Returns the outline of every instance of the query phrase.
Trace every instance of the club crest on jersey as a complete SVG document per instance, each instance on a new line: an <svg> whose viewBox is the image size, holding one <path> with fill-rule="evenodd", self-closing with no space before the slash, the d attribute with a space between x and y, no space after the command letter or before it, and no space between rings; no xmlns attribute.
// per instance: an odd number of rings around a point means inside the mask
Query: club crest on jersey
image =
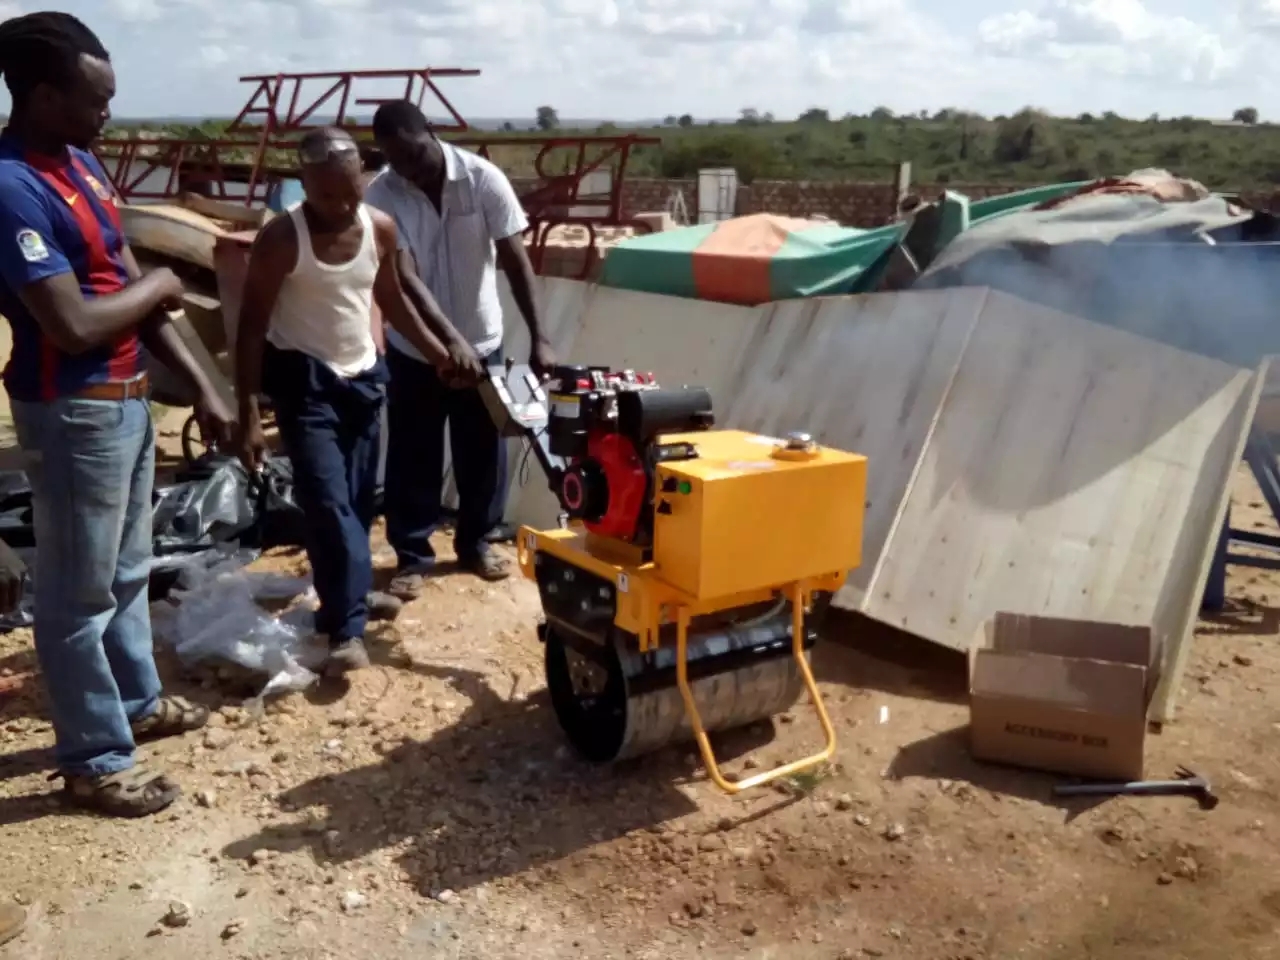
<svg viewBox="0 0 1280 960"><path fill-rule="evenodd" d="M113 193L105 188L93 175L86 174L84 178L97 197L104 202L115 203L115 198Z"/></svg>
<svg viewBox="0 0 1280 960"><path fill-rule="evenodd" d="M43 262L49 258L49 250L41 237L34 229L25 228L18 231L16 239L23 258L28 262L33 263Z"/></svg>

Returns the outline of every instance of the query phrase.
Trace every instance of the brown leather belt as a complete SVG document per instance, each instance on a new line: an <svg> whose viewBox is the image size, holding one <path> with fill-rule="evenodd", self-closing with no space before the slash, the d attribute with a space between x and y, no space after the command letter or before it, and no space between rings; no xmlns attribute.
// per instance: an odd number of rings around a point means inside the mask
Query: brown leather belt
<svg viewBox="0 0 1280 960"><path fill-rule="evenodd" d="M90 385L73 394L74 398L110 401L123 401L136 398L144 398L148 395L149 383L147 375L143 375L128 381L115 381Z"/></svg>

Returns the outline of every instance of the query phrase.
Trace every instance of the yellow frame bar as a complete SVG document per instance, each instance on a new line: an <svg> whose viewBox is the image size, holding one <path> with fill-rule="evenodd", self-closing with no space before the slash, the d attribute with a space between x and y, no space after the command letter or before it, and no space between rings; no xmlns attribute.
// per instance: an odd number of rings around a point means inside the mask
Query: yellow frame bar
<svg viewBox="0 0 1280 960"><path fill-rule="evenodd" d="M802 583L794 583L783 590L792 604L793 628L793 654L819 720L825 739L825 747L817 753L738 780L728 780L721 771L700 716L688 679L687 642L691 614L688 607L682 606L677 610L677 682L694 735L710 778L722 790L731 795L811 769L829 760L836 750L836 734L824 702L804 653L804 622L808 591Z"/></svg>

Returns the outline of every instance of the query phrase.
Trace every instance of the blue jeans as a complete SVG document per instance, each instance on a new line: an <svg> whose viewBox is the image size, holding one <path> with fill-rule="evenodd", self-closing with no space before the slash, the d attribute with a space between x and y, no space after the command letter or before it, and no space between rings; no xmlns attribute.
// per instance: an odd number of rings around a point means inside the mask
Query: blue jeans
<svg viewBox="0 0 1280 960"><path fill-rule="evenodd" d="M33 515L36 544L34 615L35 645L51 706L58 768L71 775L102 775L132 767L135 747L130 725L156 710L162 686L154 662L148 591L152 551L152 497L155 463L154 432L148 403L142 399L111 401L66 398L48 402L12 402L12 414L33 495Z"/></svg>
<svg viewBox="0 0 1280 960"><path fill-rule="evenodd" d="M331 645L363 638L368 618L367 598L373 579L370 533L375 511L381 411L385 402L386 365L381 359L372 370L348 379L340 378L322 363L298 351L282 350L269 343L264 352L264 391L271 398L282 445L292 464L295 499L305 518L306 547L319 604L315 622L316 632L326 635Z"/></svg>
<svg viewBox="0 0 1280 960"><path fill-rule="evenodd" d="M387 355L390 378L388 389L388 444L384 500L388 539L396 552L399 569L431 564L436 557L429 538L441 522L444 472L444 433L448 424L452 462L459 504L455 529L455 552L462 563L474 562L487 548L484 537L502 523L506 505L507 456L506 441L501 437L477 389L450 389L439 377L435 368L390 346ZM486 365L502 363L502 347L482 359Z"/></svg>

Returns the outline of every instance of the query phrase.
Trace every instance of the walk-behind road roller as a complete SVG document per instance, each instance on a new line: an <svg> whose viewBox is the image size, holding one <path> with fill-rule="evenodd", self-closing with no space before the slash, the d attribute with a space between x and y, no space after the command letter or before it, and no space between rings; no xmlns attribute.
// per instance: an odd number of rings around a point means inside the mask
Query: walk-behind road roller
<svg viewBox="0 0 1280 960"><path fill-rule="evenodd" d="M559 529L520 528L516 547L521 571L537 583L545 618L538 631L545 646L546 681L557 718L574 747L589 761L606 763L647 753L679 740L695 739L711 780L731 794L815 767L831 758L837 738L807 661L817 637L810 621L815 601L836 591L860 561L866 478L865 457L819 446L802 433L781 440L735 430L715 430L710 392L699 387L662 388L651 375L586 366L559 366L544 386L525 373L527 400L515 401L505 369L492 368L481 390L501 433L527 439L561 505ZM788 711L807 689L826 739L822 751L736 781L723 776L707 733L746 725Z"/></svg>

